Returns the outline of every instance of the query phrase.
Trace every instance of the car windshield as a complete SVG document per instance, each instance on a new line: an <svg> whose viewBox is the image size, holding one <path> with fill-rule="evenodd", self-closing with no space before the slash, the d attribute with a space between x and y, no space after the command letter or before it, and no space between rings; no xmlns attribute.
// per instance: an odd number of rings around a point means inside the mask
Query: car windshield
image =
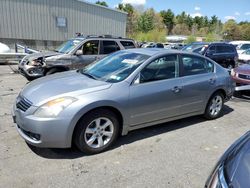
<svg viewBox="0 0 250 188"><path fill-rule="evenodd" d="M249 44L245 44L239 45L237 47L238 50L246 50L250 48L250 42Z"/></svg>
<svg viewBox="0 0 250 188"><path fill-rule="evenodd" d="M150 57L150 56L138 53L136 53L125 51L121 51L114 53L99 61L95 63L91 64L85 68L78 71L92 78L108 82L114 83L119 82L125 79L139 66L146 60Z"/></svg>
<svg viewBox="0 0 250 188"><path fill-rule="evenodd" d="M70 40L69 40L65 42L57 48L55 50L56 52L63 53L67 53L69 52L83 40L84 39L72 39Z"/></svg>

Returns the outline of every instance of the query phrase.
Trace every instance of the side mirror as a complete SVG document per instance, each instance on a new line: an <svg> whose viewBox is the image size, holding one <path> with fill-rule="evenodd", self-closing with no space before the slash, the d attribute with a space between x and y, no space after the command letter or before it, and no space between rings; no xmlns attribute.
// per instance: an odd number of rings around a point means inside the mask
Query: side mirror
<svg viewBox="0 0 250 188"><path fill-rule="evenodd" d="M140 84L141 80L140 82L141 77L140 76L140 72L136 77L133 82L134 85L136 85Z"/></svg>
<svg viewBox="0 0 250 188"><path fill-rule="evenodd" d="M75 53L76 57L77 56L83 55L83 51L81 50L77 50Z"/></svg>

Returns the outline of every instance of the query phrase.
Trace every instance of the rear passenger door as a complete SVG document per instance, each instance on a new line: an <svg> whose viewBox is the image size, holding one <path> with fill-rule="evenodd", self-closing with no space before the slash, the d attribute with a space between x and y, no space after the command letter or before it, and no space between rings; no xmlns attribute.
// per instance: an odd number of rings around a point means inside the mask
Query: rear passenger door
<svg viewBox="0 0 250 188"><path fill-rule="evenodd" d="M202 111L206 105L208 97L209 97L212 88L215 87L216 80L216 76L214 72L214 64L204 58L196 56L190 55L184 55L184 54L180 56L181 66L179 67L181 67L180 71L183 83L182 104L181 110L182 114L194 113L198 112L202 112Z"/></svg>
<svg viewBox="0 0 250 188"><path fill-rule="evenodd" d="M119 50L120 50L120 48L116 41L112 40L101 40L101 45L100 56L97 58L100 59L110 54Z"/></svg>
<svg viewBox="0 0 250 188"><path fill-rule="evenodd" d="M125 41L121 40L120 42L121 44L124 48L125 49L129 49L136 48L135 44L131 41Z"/></svg>

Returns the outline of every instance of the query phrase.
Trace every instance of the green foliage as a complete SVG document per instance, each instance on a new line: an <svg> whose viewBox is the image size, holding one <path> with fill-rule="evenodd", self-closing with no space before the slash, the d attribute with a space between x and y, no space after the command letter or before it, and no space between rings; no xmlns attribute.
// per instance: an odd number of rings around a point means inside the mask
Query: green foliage
<svg viewBox="0 0 250 188"><path fill-rule="evenodd" d="M192 35L190 35L185 42L187 44L191 43L196 42L196 37Z"/></svg>
<svg viewBox="0 0 250 188"><path fill-rule="evenodd" d="M216 34L210 33L206 35L205 40L207 42L212 42L217 40L216 36L214 35Z"/></svg>
<svg viewBox="0 0 250 188"><path fill-rule="evenodd" d="M166 40L166 32L164 30L160 31L156 29L154 30L152 30L146 33L142 32L139 32L129 37L133 38L138 41L148 41L161 42L165 42Z"/></svg>
<svg viewBox="0 0 250 188"><path fill-rule="evenodd" d="M168 30L168 34L171 34L172 32L172 31L174 24L174 19L175 15L174 14L171 10L172 9L168 9L167 11L164 10L160 12L161 17L163 18L163 22Z"/></svg>
<svg viewBox="0 0 250 188"><path fill-rule="evenodd" d="M229 40L240 40L241 36L240 38L240 30L236 22L234 21L236 20L229 20L224 24L223 28L223 32L222 30L224 37L224 39Z"/></svg>
<svg viewBox="0 0 250 188"><path fill-rule="evenodd" d="M108 4L104 1L97 1L96 4L103 6L108 7Z"/></svg>
<svg viewBox="0 0 250 188"><path fill-rule="evenodd" d="M250 40L250 22L245 21L245 22L236 23L234 20L230 20L223 24L215 14L209 18L206 16L200 16L192 17L184 11L180 14L176 15L175 16L171 9L163 10L158 13L153 10L155 9L147 9L144 11L140 11L136 9L130 4L119 4L117 9L128 13L127 18L127 24L126 31L127 35L139 41L165 41L165 37L170 34L181 35L191 35L187 41L191 42L195 41L195 37L200 37L205 38L205 40L209 42L222 40L222 38L226 40ZM103 4L106 2L102 1L103 2L98 1L97 4Z"/></svg>
<svg viewBox="0 0 250 188"><path fill-rule="evenodd" d="M152 14L152 12L147 11L145 12L139 17L138 21L137 25L138 23L138 31L141 32L147 33L148 32L154 29L154 24Z"/></svg>

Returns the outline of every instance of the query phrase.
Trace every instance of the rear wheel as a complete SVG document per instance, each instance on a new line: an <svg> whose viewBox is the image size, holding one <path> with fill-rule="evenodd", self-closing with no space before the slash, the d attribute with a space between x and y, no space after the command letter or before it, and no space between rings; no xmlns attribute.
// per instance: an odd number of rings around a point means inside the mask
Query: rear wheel
<svg viewBox="0 0 250 188"><path fill-rule="evenodd" d="M115 141L118 135L119 127L119 123L117 119L116 114L109 110L101 109L100 110L96 110L89 113L82 118L81 119L78 123L75 130L74 138L74 142L78 149L83 152L89 154L94 154L102 152L109 148Z"/></svg>
<svg viewBox="0 0 250 188"><path fill-rule="evenodd" d="M206 108L204 116L206 117L204 118L211 119L215 119L219 117L221 115L224 103L224 97L222 93L220 92L215 92L217 93L213 94L208 103Z"/></svg>

